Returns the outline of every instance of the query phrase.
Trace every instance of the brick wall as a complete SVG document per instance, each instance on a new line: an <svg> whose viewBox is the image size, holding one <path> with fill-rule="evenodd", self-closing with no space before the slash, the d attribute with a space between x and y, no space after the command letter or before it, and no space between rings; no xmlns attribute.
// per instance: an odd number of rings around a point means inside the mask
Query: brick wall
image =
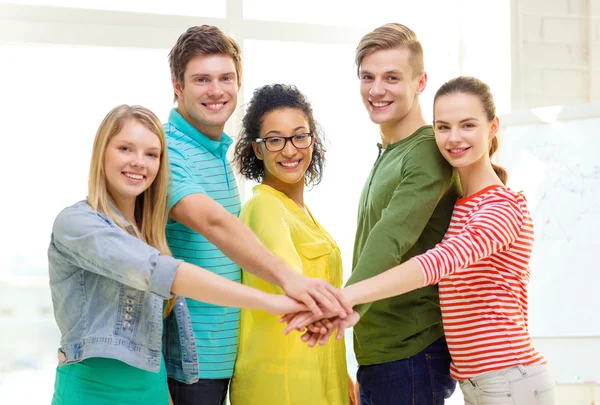
<svg viewBox="0 0 600 405"><path fill-rule="evenodd" d="M512 108L516 109L566 104L576 104L600 101L600 0L513 0L512 23L512 44L513 81Z"/></svg>

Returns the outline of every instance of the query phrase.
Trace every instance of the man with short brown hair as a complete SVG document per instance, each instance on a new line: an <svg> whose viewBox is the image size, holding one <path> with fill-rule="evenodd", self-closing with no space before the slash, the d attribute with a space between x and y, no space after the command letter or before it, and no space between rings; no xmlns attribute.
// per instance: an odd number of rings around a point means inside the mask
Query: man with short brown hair
<svg viewBox="0 0 600 405"><path fill-rule="evenodd" d="M421 45L413 31L401 24L386 24L365 35L357 47L356 60L361 96L371 120L379 125L381 137L378 156L364 187L359 204L352 273L348 285L377 275L435 246L443 237L449 224L454 204L460 193L456 174L437 149L433 128L424 120L418 98L425 89L427 82ZM453 393L456 383L449 375L450 357L444 337L437 286L428 286L407 294L355 307L361 318L354 328L354 348L359 367L357 376L361 393L361 405L431 404L440 405Z"/></svg>
<svg viewBox="0 0 600 405"><path fill-rule="evenodd" d="M172 177L169 206L171 219L167 225L167 240L174 257L179 258L235 281L241 281L240 267L270 282L281 286L287 295L303 302L315 312L321 313L318 304L344 315L339 291L323 280L311 279L296 272L282 259L269 252L239 219L240 201L238 188L226 153L233 140L223 132L225 124L237 107L237 95L241 85L242 64L239 44L216 27L204 25L190 28L180 36L169 56L173 88L177 105L171 112L165 126ZM169 379L169 388L174 405L224 405L236 355L240 316L239 309L216 306L180 297L165 321L163 348Z"/></svg>

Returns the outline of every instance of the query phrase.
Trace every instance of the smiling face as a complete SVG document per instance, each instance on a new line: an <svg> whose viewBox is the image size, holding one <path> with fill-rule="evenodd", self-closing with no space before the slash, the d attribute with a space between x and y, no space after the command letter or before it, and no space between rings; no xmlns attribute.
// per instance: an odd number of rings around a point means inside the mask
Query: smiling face
<svg viewBox="0 0 600 405"><path fill-rule="evenodd" d="M157 135L134 118L130 118L124 124L120 131L110 139L107 145L104 160L104 169L108 191L116 204L122 211L126 211L127 207L132 208L135 204L136 197L143 193L153 183L160 168L161 143Z"/></svg>
<svg viewBox="0 0 600 405"><path fill-rule="evenodd" d="M201 132L212 139L219 140L223 131L226 122L235 110L237 103L237 97L241 84L238 80L234 61L230 56L218 54L198 55L189 60L184 71L184 83L182 84L173 78L173 87L178 99L178 111L189 123Z"/></svg>
<svg viewBox="0 0 600 405"><path fill-rule="evenodd" d="M363 57L359 71L361 97L372 121L377 124L394 123L404 119L418 102L417 96L425 89L427 78L425 73L414 75L414 71L410 61L411 51L405 47L396 48L376 51Z"/></svg>
<svg viewBox="0 0 600 405"><path fill-rule="evenodd" d="M496 135L499 125L498 117L489 120L481 101L478 96L462 93L455 93L439 97L434 103L434 127L436 142L442 154L451 165L459 169L473 166L483 161L490 162L489 151L490 140Z"/></svg>
<svg viewBox="0 0 600 405"><path fill-rule="evenodd" d="M263 183L269 185L278 190L284 192L292 187L304 187L305 175L307 170L311 163L314 146L314 141L309 148L297 149L289 139L282 150L275 152L267 150L265 143L252 143L255 154L264 164L264 176ZM283 137L290 137L296 135L306 134L310 132L308 120L301 110L292 108L284 108L274 110L264 115L260 131L260 138L266 138L278 136Z"/></svg>

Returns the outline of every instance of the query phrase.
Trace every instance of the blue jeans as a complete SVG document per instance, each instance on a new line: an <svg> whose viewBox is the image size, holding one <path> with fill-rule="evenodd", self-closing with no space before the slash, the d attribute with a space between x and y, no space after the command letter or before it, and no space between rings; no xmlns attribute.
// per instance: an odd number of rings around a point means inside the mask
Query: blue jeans
<svg viewBox="0 0 600 405"><path fill-rule="evenodd" d="M199 379L196 383L188 384L169 378L168 383L169 391L174 405L225 405L230 379Z"/></svg>
<svg viewBox="0 0 600 405"><path fill-rule="evenodd" d="M357 375L357 379L360 385L360 405L443 405L446 398L450 397L456 388L456 381L449 376L449 369L451 360L446 343L445 338L441 338L420 353L412 357L396 361L374 365L360 366Z"/></svg>

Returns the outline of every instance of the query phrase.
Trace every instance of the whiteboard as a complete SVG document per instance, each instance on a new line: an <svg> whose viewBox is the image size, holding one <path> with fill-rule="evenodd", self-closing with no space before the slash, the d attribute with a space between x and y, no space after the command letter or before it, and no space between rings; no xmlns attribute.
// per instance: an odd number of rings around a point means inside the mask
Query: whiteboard
<svg viewBox="0 0 600 405"><path fill-rule="evenodd" d="M545 117L550 123L538 119L528 120L507 116L508 124L503 125L500 135L501 148L497 162L508 169L509 177L508 185L515 191L524 190L535 226L535 242L531 265L532 273L529 288L529 307L530 331L533 336L552 337L600 336L600 199L600 108L592 108L599 114L590 114L585 118L570 119L569 114L559 107L554 107L554 117ZM578 110L571 105L571 115L576 115Z"/></svg>

